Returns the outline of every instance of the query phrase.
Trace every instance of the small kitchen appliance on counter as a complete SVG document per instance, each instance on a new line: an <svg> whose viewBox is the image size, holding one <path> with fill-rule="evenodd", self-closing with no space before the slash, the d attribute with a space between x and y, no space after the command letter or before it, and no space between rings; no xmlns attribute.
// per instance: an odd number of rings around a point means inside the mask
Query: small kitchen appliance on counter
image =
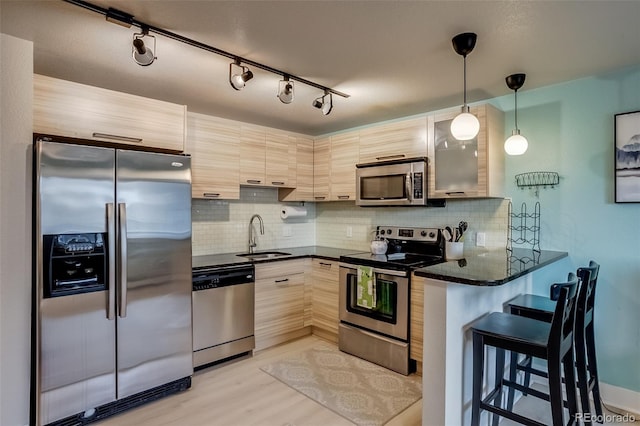
<svg viewBox="0 0 640 426"><path fill-rule="evenodd" d="M377 226L376 237L387 239L387 249L385 254L374 254L367 252L344 255L340 257L339 290L339 349L406 375L414 370L409 358L409 331L410 281L411 273L414 269L443 262L444 258L443 248L444 240L439 229L431 228L386 226Z"/></svg>

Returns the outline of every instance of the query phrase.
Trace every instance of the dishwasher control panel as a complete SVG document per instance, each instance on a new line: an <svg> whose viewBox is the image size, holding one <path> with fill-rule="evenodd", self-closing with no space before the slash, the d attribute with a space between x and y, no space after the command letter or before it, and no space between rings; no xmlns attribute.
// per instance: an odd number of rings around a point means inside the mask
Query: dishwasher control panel
<svg viewBox="0 0 640 426"><path fill-rule="evenodd" d="M215 268L210 268L194 270L192 274L192 285L193 291L199 291L234 285L254 282L254 269L253 265L248 266L244 265L234 267L230 266Z"/></svg>

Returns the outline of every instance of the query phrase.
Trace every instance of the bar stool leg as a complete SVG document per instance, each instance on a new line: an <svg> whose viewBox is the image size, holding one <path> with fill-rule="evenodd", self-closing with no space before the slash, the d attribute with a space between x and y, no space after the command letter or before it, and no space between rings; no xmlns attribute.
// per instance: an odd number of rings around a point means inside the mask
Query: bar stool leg
<svg viewBox="0 0 640 426"><path fill-rule="evenodd" d="M471 426L479 426L480 416L480 403L482 396L482 385L484 365L484 344L482 335L474 332L473 335L473 373L472 396L472 407Z"/></svg>
<svg viewBox="0 0 640 426"><path fill-rule="evenodd" d="M505 349L496 348L496 366L494 387L498 389L493 401L494 405L495 405L501 408L502 406L502 385L504 372L505 358ZM500 418L498 414L493 413L493 426L498 426Z"/></svg>
<svg viewBox="0 0 640 426"><path fill-rule="evenodd" d="M509 381L516 382L517 378L517 368L516 368L518 361L518 353L511 351L510 362ZM510 386L508 390L507 407L507 411L512 411L514 402L515 389Z"/></svg>
<svg viewBox="0 0 640 426"><path fill-rule="evenodd" d="M563 413L562 375L560 366L561 360L559 359L548 359L548 380L550 401L553 426L564 426Z"/></svg>
<svg viewBox="0 0 640 426"><path fill-rule="evenodd" d="M565 385L567 397L567 403L570 420L569 424L577 424L576 416L577 412L576 375L575 377L574 357L573 350L569 350L564 359L563 362L565 381ZM584 423L589 425L590 423Z"/></svg>
<svg viewBox="0 0 640 426"><path fill-rule="evenodd" d="M582 413L586 414L591 412L589 398L589 378L587 370L587 358L584 336L580 336L578 331L576 333L575 348L575 352L577 375L577 381L579 390ZM585 426L590 426L592 421L585 420L584 422ZM567 378L566 382L568 387L569 382Z"/></svg>
<svg viewBox="0 0 640 426"><path fill-rule="evenodd" d="M585 329L585 334L587 358L587 364L590 378L588 378L587 384L588 388L591 387L591 381L593 381L593 390L592 388L595 411L598 416L602 416L603 414L599 386L599 379L597 369L597 365L595 347L594 328L594 324L592 321Z"/></svg>

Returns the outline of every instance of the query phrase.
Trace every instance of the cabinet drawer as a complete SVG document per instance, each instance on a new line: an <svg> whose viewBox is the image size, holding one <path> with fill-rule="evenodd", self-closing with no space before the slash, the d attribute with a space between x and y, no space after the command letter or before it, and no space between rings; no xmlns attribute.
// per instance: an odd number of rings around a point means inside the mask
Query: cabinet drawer
<svg viewBox="0 0 640 426"><path fill-rule="evenodd" d="M34 91L33 114L34 132L107 142L149 147L175 152L182 152L184 148L186 123L186 110L185 106L95 87L35 74L34 79Z"/></svg>

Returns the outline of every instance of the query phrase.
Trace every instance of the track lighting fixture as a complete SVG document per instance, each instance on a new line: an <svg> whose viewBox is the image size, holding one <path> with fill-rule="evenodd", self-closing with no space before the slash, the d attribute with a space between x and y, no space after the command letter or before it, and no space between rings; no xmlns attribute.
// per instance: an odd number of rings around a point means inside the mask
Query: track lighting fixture
<svg viewBox="0 0 640 426"><path fill-rule="evenodd" d="M514 91L515 103L515 128L512 132L512 135L504 142L504 148L507 154L512 155L522 155L528 149L528 142L526 138L520 134L517 122L517 90L523 86L526 76L527 75L523 73L509 75L505 79L506 83L509 88Z"/></svg>
<svg viewBox="0 0 640 426"><path fill-rule="evenodd" d="M258 69L284 77L279 83L277 96L281 102L288 104L292 102L294 97L294 81L322 90L325 94L313 102L314 106L319 101L319 107L325 115L330 114L332 107L332 93L348 99L350 95L292 74L232 53L164 29L136 20L132 14L112 8L107 9L84 0L63 0L64 2L75 5L96 13L104 15L107 21L129 28L135 26L141 28L141 33L135 34L133 44L133 59L142 66L150 65L156 58L154 54L155 50L155 37L148 34L151 32L168 38L233 60L230 66L229 81L234 90L241 90L254 75L248 68ZM153 49L149 48L142 39L147 36L153 38Z"/></svg>
<svg viewBox="0 0 640 426"><path fill-rule="evenodd" d="M464 102L461 113L455 117L451 124L451 132L453 137L459 140L470 140L476 137L479 131L480 125L477 117L469 112L469 108L467 104L466 83L466 56L473 51L478 36L474 33L462 33L455 36L452 40L453 47L456 52L463 57L463 80L464 84L463 89Z"/></svg>
<svg viewBox="0 0 640 426"><path fill-rule="evenodd" d="M230 64L229 75L229 81L232 87L236 90L240 90L244 88L247 81L253 78L253 74L247 66L241 65L240 59L236 57L235 61Z"/></svg>
<svg viewBox="0 0 640 426"><path fill-rule="evenodd" d="M282 80L279 81L279 85L278 92L277 96L282 103L288 104L292 102L294 98L294 82L290 80L289 76L285 74Z"/></svg>
<svg viewBox="0 0 640 426"><path fill-rule="evenodd" d="M315 107L320 109L324 115L328 115L332 110L333 105L332 102L332 93L327 90L326 89L324 95L315 99L312 104Z"/></svg>
<svg viewBox="0 0 640 426"><path fill-rule="evenodd" d="M149 28L142 25L140 33L135 33L133 37L132 48L132 56L134 60L138 65L145 66L151 65L157 57L153 54L156 52L156 41L154 36L148 34ZM143 40L146 37L153 40L153 49L146 46Z"/></svg>

